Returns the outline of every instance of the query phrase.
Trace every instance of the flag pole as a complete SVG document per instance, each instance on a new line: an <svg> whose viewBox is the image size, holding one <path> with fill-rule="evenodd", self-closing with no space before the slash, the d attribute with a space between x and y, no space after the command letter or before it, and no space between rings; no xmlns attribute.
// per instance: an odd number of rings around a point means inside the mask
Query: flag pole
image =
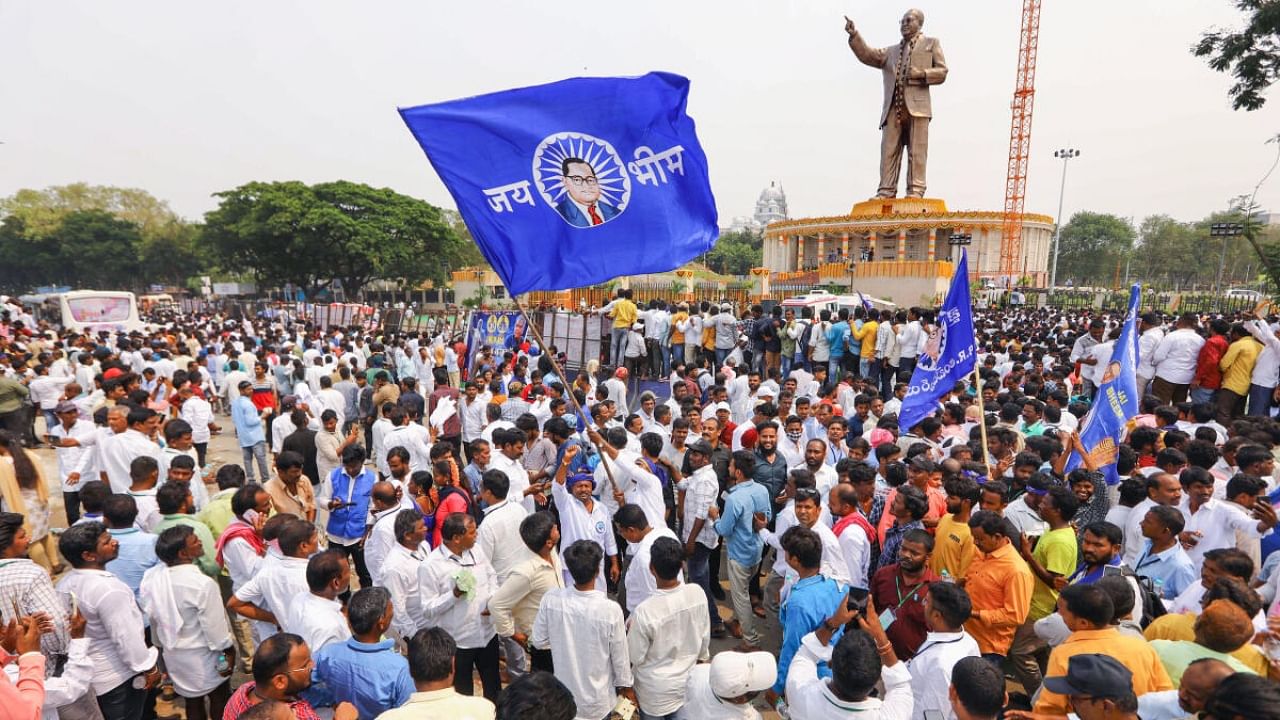
<svg viewBox="0 0 1280 720"><path fill-rule="evenodd" d="M981 378L979 372L979 364L975 362L973 376L975 385L976 397L980 410L980 420L979 424L984 464L990 470L990 460L988 448L987 431L985 421L985 409L982 399L982 389Z"/></svg>
<svg viewBox="0 0 1280 720"><path fill-rule="evenodd" d="M549 351L549 346L545 341L539 328L532 320L521 298L508 292L526 323L526 327L532 332L541 349L547 356L557 376L567 385L567 376L558 362L554 354ZM599 443L593 440L593 444L596 446L600 461L605 470L609 482L615 492L620 491L603 448ZM566 393L578 416L588 421L589 416L585 415L582 407L571 388L566 387Z"/></svg>

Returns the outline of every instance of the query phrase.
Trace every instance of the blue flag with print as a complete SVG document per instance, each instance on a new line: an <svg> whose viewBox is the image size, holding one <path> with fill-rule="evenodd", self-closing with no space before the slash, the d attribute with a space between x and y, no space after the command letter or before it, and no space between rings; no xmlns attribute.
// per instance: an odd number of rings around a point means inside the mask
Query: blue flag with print
<svg viewBox="0 0 1280 720"><path fill-rule="evenodd" d="M634 78L580 78L401 110L400 114L453 197L478 247L513 295L536 290L558 290L597 284L618 276L670 271L712 248L718 234L718 218L704 154L686 110L689 80L677 75L657 72Z"/></svg>
<svg viewBox="0 0 1280 720"><path fill-rule="evenodd" d="M905 432L936 411L938 399L973 372L976 361L976 342L972 317L967 266L967 253L963 250L948 292L933 328L930 331L924 350L920 353L899 413L899 427Z"/></svg>
<svg viewBox="0 0 1280 720"><path fill-rule="evenodd" d="M1119 445L1127 423L1139 413L1139 397L1135 373L1135 369L1139 361L1137 322L1140 299L1140 284L1132 285L1127 311L1119 337L1115 342L1092 405L1081 426L1079 433L1082 447L1097 471L1103 474L1109 486L1119 482L1116 466ZM1067 473L1084 464L1079 450L1072 452L1065 466Z"/></svg>

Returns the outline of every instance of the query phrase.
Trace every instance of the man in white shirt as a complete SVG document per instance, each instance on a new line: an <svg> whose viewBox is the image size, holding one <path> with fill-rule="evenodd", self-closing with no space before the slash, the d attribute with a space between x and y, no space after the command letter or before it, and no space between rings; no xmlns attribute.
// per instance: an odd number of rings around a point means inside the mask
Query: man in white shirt
<svg viewBox="0 0 1280 720"><path fill-rule="evenodd" d="M580 540L563 547L562 556L573 586L549 591L543 597L534 624L531 642L532 648L551 651L555 675L570 690L577 706L578 718L605 718L617 704L618 689L634 703L636 695L631 690L633 679L622 609L596 587L596 578L600 574L604 555L601 545L588 540Z"/></svg>
<svg viewBox="0 0 1280 720"><path fill-rule="evenodd" d="M73 568L58 584L58 590L76 595L79 610L86 620L85 636L89 641L89 654L94 667L91 689L105 718L141 718L148 689L157 685L161 679L161 673L157 667L158 651L145 644L143 618L129 587L105 569L105 565L116 558L120 546L101 523L89 522L70 527L59 537L59 551Z"/></svg>
<svg viewBox="0 0 1280 720"><path fill-rule="evenodd" d="M491 452L489 469L485 472L494 471L501 472L507 477L509 484L507 499L522 506L526 513L533 513L539 508L536 500L545 498L535 497L540 495L544 484L531 485L528 472L520 461L524 451L525 433L513 427L509 429L503 428L494 431L492 447L498 452Z"/></svg>
<svg viewBox="0 0 1280 720"><path fill-rule="evenodd" d="M58 471L67 517L68 524L74 524L80 515L79 490L81 483L93 479L92 477L76 477L73 482L70 477L85 457L92 454L99 435L93 423L79 419L78 409L72 401L62 401L54 408L57 421L48 431L49 440L56 449Z"/></svg>
<svg viewBox="0 0 1280 720"><path fill-rule="evenodd" d="M477 531L474 520L467 514L454 513L444 519L441 532L442 542L428 557L419 572L421 588L423 618L427 626L440 626L448 629L458 646L455 662L454 689L465 696L474 694L473 672L479 672L485 697L495 703L500 687L498 640L487 611L487 604L496 586L494 571L483 551L476 547Z"/></svg>
<svg viewBox="0 0 1280 720"><path fill-rule="evenodd" d="M606 443L601 446L608 456L616 489L623 495L624 501L618 501L611 491L609 495L601 494L602 500L613 512L623 502L639 505L646 514L650 527L666 526L666 510L661 482L657 476L653 474L639 452L626 449L630 434L623 428L611 428L604 431ZM613 491L602 463L595 473L597 485ZM661 438L650 439L650 452L656 456L661 452Z"/></svg>
<svg viewBox="0 0 1280 720"><path fill-rule="evenodd" d="M1154 353L1165 334L1160 322L1159 317L1156 313L1144 313L1139 320L1139 330L1138 357L1139 363L1136 374L1138 395L1143 395L1154 376Z"/></svg>
<svg viewBox="0 0 1280 720"><path fill-rule="evenodd" d="M875 619L880 613L870 601L863 616L848 608L848 603L840 603L834 615L828 617L818 629L804 637L790 667L787 680L786 699L791 717L813 720L910 720L914 706L910 673L905 664L899 661L880 623ZM846 632L838 639L839 653L831 643L833 628L840 629L855 619L864 632ZM827 662L831 671L831 678L820 678L817 671L819 662ZM867 666L883 668L874 676L861 671ZM883 682L883 688L874 698L871 692ZM846 661L856 664L856 668L845 668Z"/></svg>
<svg viewBox="0 0 1280 720"><path fill-rule="evenodd" d="M327 550L318 553L309 558L306 565L306 579L309 592L292 598L286 614L280 618L283 631L299 635L314 653L330 643L344 642L352 636L338 596L350 589L351 569L349 560L345 553L335 550Z"/></svg>
<svg viewBox="0 0 1280 720"><path fill-rule="evenodd" d="M1214 499L1215 485L1214 477L1206 470L1198 467L1188 467L1178 476L1184 494L1177 507L1186 523L1180 536L1182 543L1192 545L1186 552L1193 565L1200 566L1206 552L1221 548L1235 548L1240 540L1245 538L1256 540L1270 534L1277 521L1275 509L1265 500L1255 505L1251 514L1233 501ZM1246 475L1228 480L1226 491L1227 497L1234 497L1243 492L1255 497L1266 487Z"/></svg>
<svg viewBox="0 0 1280 720"><path fill-rule="evenodd" d="M425 624L421 609L421 594L419 582L419 570L431 550L424 542L426 535L425 525L421 513L416 509L400 509L395 515L393 527L396 543L389 551L382 567L382 586L388 590L393 607L392 631L403 641L407 642Z"/></svg>
<svg viewBox="0 0 1280 720"><path fill-rule="evenodd" d="M1179 317L1174 330L1161 339L1152 356L1155 374L1151 389L1152 393L1167 405L1186 401L1190 384L1195 374L1199 353L1206 340L1197 333L1198 319L1194 313L1185 313Z"/></svg>
<svg viewBox="0 0 1280 720"><path fill-rule="evenodd" d="M518 528L528 513L521 504L512 501L509 495L510 482L507 475L497 470L488 470L482 475L480 497L485 504L483 520L478 531L477 545L490 560L499 586L504 582L514 566L523 560L525 553Z"/></svg>
<svg viewBox="0 0 1280 720"><path fill-rule="evenodd" d="M374 584L382 586L381 572L386 556L396 543L394 532L395 517L399 510L405 509L400 503L396 487L389 482L381 481L374 483L371 492L371 528L367 533L364 545L364 556L366 567Z"/></svg>
<svg viewBox="0 0 1280 720"><path fill-rule="evenodd" d="M161 417L154 411L147 408L135 408L128 411L128 429L118 434L102 438L99 442L99 466L111 488L113 493L127 493L132 483L130 475L130 465L136 457L149 456L155 459L158 466L162 460L159 446L150 439Z"/></svg>
<svg viewBox="0 0 1280 720"><path fill-rule="evenodd" d="M689 673L697 662L709 660L710 628L706 596L697 586L682 583L680 579L684 554L678 541L670 538L659 538L651 546L649 567L656 580L656 593L640 604L630 618L627 642L634 675L634 687L641 711L647 716L664 717L676 712L684 705L685 684Z"/></svg>
<svg viewBox="0 0 1280 720"><path fill-rule="evenodd" d="M685 704L675 715L676 720L760 720L761 715L751 704L759 692L772 686L776 681L776 661L772 654L764 651L747 653L722 651L708 663L699 664L693 668L686 683Z"/></svg>
<svg viewBox="0 0 1280 720"><path fill-rule="evenodd" d="M929 632L912 659L907 662L915 704L912 713L913 720L924 720L926 712L935 712L944 717L953 717L950 700L950 688L953 668L960 659L967 657L980 657L981 653L976 641L964 630L963 625L972 612L970 599L963 589L951 583L939 582L930 585L924 605L926 626Z"/></svg>
<svg viewBox="0 0 1280 720"><path fill-rule="evenodd" d="M581 451L581 446L574 444L567 448L559 466L552 487L553 495L560 517L563 548L579 540L591 540L601 545L609 559L609 578L616 582L620 575L620 567L617 555L616 542L607 511L602 503L593 498L596 481L592 474L584 472L566 478L568 469L573 459ZM603 591L606 586L603 571L597 581L597 588Z"/></svg>
<svg viewBox="0 0 1280 720"><path fill-rule="evenodd" d="M269 559L262 564L255 576L235 591L227 607L240 615L259 622L258 629L266 634L258 638L259 643L275 631L266 624L279 627L297 598L309 592L306 571L309 557L318 548L318 534L314 525L303 520L288 520L280 530L278 540L282 557Z"/></svg>
<svg viewBox="0 0 1280 720"><path fill-rule="evenodd" d="M645 513L638 504L625 504L615 513L613 518L620 534L627 543L627 549L631 556L624 575L625 608L633 614L637 607L656 592L657 588L655 578L649 570L650 552L654 542L661 537L666 537L676 540L675 534L665 525L654 527L650 525Z"/></svg>

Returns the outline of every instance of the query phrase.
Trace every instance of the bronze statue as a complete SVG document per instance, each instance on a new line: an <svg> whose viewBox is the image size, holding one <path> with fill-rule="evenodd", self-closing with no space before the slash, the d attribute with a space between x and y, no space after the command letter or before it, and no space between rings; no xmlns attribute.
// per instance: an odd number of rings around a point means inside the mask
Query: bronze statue
<svg viewBox="0 0 1280 720"><path fill-rule="evenodd" d="M884 81L884 99L880 125L882 132L880 185L876 197L896 198L904 145L908 152L907 197L924 197L926 184L925 180L928 149L928 130L931 117L930 86L943 83L947 75L947 68L939 40L920 33L925 18L919 9L911 9L906 12L900 23L902 39L898 45L880 49L869 47L847 16L845 29L849 36L849 46L857 58L866 65L882 69ZM905 63L900 62L904 55L910 59Z"/></svg>

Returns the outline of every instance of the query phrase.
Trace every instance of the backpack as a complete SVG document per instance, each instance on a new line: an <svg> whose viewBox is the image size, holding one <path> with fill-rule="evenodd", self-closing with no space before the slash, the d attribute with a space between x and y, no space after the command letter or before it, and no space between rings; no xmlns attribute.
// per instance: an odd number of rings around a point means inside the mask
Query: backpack
<svg viewBox="0 0 1280 720"><path fill-rule="evenodd" d="M800 321L804 327L796 342L797 354L803 357L808 357L807 349L809 349L811 337L811 332L814 322L802 318Z"/></svg>
<svg viewBox="0 0 1280 720"><path fill-rule="evenodd" d="M1145 629L1155 619L1167 613L1163 600L1158 592L1152 579L1146 576L1138 575L1127 566L1121 565L1121 573L1122 577L1134 579L1137 584L1142 605L1142 616L1140 620L1141 627Z"/></svg>

